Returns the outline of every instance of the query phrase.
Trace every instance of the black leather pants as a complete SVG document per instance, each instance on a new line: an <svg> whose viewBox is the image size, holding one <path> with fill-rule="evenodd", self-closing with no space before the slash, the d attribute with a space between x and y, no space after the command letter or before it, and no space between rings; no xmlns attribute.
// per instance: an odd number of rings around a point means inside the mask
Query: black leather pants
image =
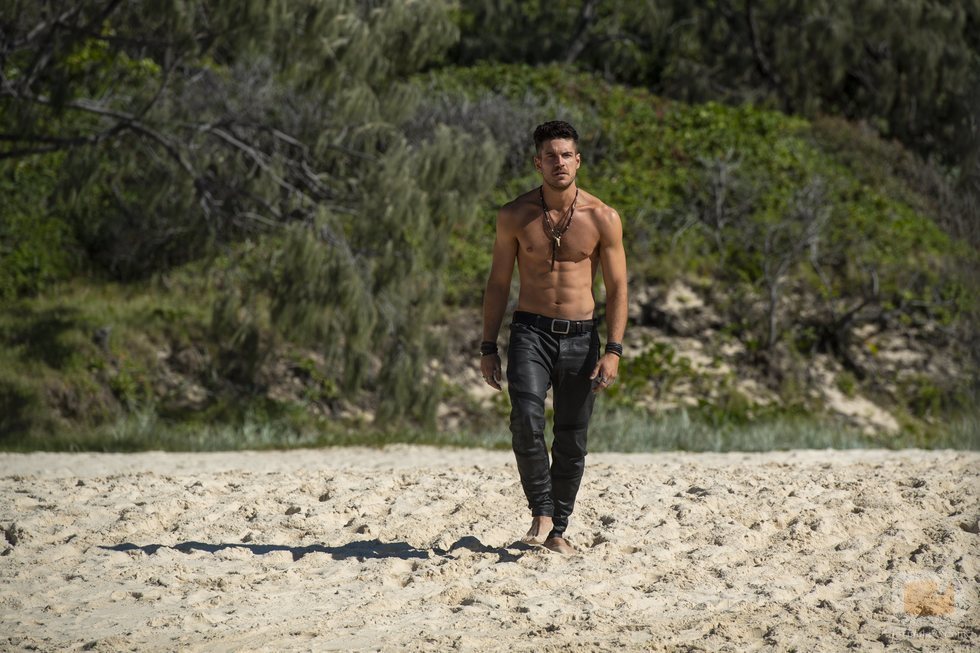
<svg viewBox="0 0 980 653"><path fill-rule="evenodd" d="M578 335L557 335L530 325L512 323L507 361L508 389L512 406L510 425L513 447L523 488L533 516L552 516L554 525L549 537L562 536L574 507L575 499L582 478L587 450L587 433L595 398L589 378L598 360L599 337L596 329ZM553 387L554 415L552 457L550 464L545 439L545 396L549 387Z"/></svg>

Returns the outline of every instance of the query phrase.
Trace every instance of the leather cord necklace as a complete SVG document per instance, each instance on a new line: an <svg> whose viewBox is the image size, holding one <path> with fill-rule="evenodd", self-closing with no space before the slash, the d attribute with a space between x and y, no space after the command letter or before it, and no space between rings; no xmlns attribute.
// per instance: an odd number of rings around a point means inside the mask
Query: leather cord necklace
<svg viewBox="0 0 980 653"><path fill-rule="evenodd" d="M552 240L552 250L551 269L553 272L558 249L560 249L561 239L567 231L571 223L578 195L578 188L576 188L576 193L572 203L569 208L567 214L560 216L557 224L552 223L544 196L542 185L539 189L541 202L544 214L544 223L545 229Z"/></svg>

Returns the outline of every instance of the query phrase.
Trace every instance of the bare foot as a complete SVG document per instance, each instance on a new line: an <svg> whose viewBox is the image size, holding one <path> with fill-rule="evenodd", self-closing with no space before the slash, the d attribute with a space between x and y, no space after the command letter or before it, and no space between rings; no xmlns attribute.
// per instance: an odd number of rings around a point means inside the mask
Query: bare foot
<svg viewBox="0 0 980 653"><path fill-rule="evenodd" d="M578 551L566 540L562 537L553 537L547 539L543 544L544 547L552 551L565 555L573 555Z"/></svg>
<svg viewBox="0 0 980 653"><path fill-rule="evenodd" d="M548 516L536 516L532 518L532 524L527 534L523 537L521 541L529 544L540 545L544 543L553 526L552 518Z"/></svg>

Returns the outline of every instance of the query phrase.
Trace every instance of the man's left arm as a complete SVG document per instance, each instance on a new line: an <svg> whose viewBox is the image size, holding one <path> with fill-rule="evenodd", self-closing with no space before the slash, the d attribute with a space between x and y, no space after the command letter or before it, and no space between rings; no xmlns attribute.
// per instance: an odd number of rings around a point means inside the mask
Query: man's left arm
<svg viewBox="0 0 980 653"><path fill-rule="evenodd" d="M607 343L617 343L621 345L625 332L628 312L627 305L627 270L621 218L615 210L609 208L609 215L600 221L600 261L606 294ZM594 381L594 391L598 392L611 385L618 375L618 370L620 357L615 353L606 352L600 357L591 376Z"/></svg>

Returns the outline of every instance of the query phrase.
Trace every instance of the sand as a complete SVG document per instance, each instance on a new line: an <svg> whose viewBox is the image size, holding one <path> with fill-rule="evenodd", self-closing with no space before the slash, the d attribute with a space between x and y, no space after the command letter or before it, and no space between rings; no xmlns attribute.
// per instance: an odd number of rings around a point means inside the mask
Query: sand
<svg viewBox="0 0 980 653"><path fill-rule="evenodd" d="M517 542L530 522L511 453L398 446L383 450L351 449L203 454L0 454L0 650L186 651L473 651L660 650L703 651L980 650L980 493L980 452L807 450L753 454L591 454L568 537L582 552L569 558Z"/></svg>

